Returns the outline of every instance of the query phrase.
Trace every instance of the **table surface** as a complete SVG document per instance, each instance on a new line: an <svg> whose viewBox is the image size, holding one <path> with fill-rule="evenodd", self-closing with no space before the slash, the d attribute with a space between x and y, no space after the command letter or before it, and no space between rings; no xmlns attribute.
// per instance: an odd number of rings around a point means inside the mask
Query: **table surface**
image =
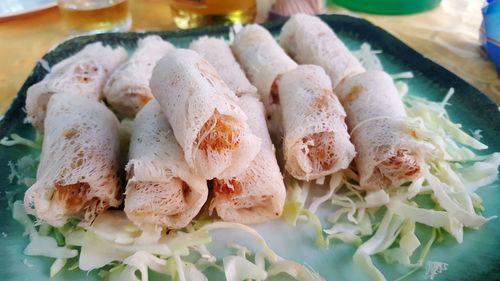
<svg viewBox="0 0 500 281"><path fill-rule="evenodd" d="M485 93L498 104L500 103L500 80L494 66L488 59L480 47L478 32L482 17L480 9L483 1L477 0L443 0L440 6L431 11L414 15L394 16L371 15L360 13L354 13L339 7L328 7L328 12L345 13L365 18L388 31L424 55L455 73ZM34 13L0 20L0 113L5 111L30 73L38 60L48 51L69 36L65 30L57 7ZM132 31L155 30L171 30L175 28L171 18L169 8L166 0L129 0L132 14L133 25Z"/></svg>

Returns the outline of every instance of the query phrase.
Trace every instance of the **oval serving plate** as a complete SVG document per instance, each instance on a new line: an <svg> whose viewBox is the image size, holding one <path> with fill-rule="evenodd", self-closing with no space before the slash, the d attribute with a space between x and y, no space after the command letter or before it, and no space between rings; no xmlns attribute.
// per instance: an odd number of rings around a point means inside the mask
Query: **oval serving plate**
<svg viewBox="0 0 500 281"><path fill-rule="evenodd" d="M3 3L0 3L0 19L12 17L32 13L53 7L57 6L57 2L54 0L4 0Z"/></svg>
<svg viewBox="0 0 500 281"><path fill-rule="evenodd" d="M448 111L452 120L463 125L467 132L481 130L482 141L489 146L488 153L500 151L500 113L498 107L483 94L460 78L416 52L388 33L364 20L340 15L328 15L320 17L333 28L350 49L358 49L363 42L369 43L373 49L384 51L379 56L386 71L392 74L410 70L415 74L415 78L408 80L411 95L416 95L437 101L442 99L450 87L455 88L455 93L449 102ZM22 252L29 239L22 236L22 227L12 219L11 210L7 208L10 195L21 187L7 179L10 172L9 163L33 151L19 146L9 147L0 146L0 222L0 264L3 280L100 280L95 271L88 274L80 271L64 271L51 279L49 275L50 259L38 257L25 257ZM370 280L351 262L355 247L347 244L334 243L327 249L319 249L314 244L314 230L306 222L293 227L280 220L255 227L266 239L270 245L279 255L308 265L328 280ZM500 280L500 224L495 221L490 221L478 230L466 230L463 244L459 245L449 236L442 242L434 246L428 256L428 260L448 263L447 270L435 277L436 280ZM228 37L229 28L220 26L174 32L125 33L102 34L75 38L63 43L42 58L53 65L83 48L86 44L100 40L106 44L126 46L131 51L135 46L137 39L152 34L157 34L179 47L187 47L192 40L203 35ZM0 138L15 133L32 139L36 133L30 125L23 122L27 113L23 110L27 87L41 80L47 72L39 62L0 123ZM488 217L500 214L500 206L497 202L499 181L482 189L478 192L484 200L483 204L486 209L484 215ZM249 240L247 236L241 233L226 231L213 232L214 242L212 247L238 241L240 244ZM374 262L386 275L389 281L407 272L408 268L394 264L387 264L379 257L375 257ZM278 35L284 20L280 20L263 25L275 35ZM408 279L413 280L422 280L426 279L425 270L421 269ZM223 280L223 274L209 271L210 280ZM164 276L152 274L151 280L165 280ZM283 280L278 277L271 280ZM17 195L21 199L22 192Z"/></svg>

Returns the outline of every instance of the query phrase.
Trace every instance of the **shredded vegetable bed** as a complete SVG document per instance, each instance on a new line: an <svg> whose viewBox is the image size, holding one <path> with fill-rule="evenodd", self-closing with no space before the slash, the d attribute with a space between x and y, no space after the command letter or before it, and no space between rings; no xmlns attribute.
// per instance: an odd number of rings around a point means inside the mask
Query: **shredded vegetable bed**
<svg viewBox="0 0 500 281"><path fill-rule="evenodd" d="M353 257L354 263L361 268L374 280L386 280L384 274L372 263L372 256L379 255L388 263L395 262L407 266L409 272L397 280L403 280L418 270L425 269L430 280L448 267L445 263L426 261L429 250L447 232L460 244L463 240L464 228L477 229L495 217L483 217L481 199L476 193L477 189L497 181L500 153L485 155L480 152L488 147L480 142L480 131L471 136L448 118L446 107L453 93L452 88L441 102L434 102L406 94L409 86L401 79L410 79L413 75L407 72L392 75L404 101L409 118L405 127L411 135L427 144L429 151L423 177L390 190L366 191L360 188L355 167L313 183L301 182L286 176L287 198L282 219L286 220L292 229L297 223L308 223L316 230L316 246L329 247L333 243L349 243L357 248ZM108 280L148 280L148 274L153 271L170 276L172 280L208 280L204 272L209 268L222 271L227 281L246 280L262 280L280 274L286 274L298 280L326 280L307 266L279 257L253 227L240 224L215 221L201 215L182 231L167 231L160 229L141 230L127 220L123 211L108 211L99 216L91 226L84 226L75 221L69 221L64 227L54 228L27 215L21 201L11 201L13 216L23 226L30 241L24 251L24 255L49 257L55 259L49 271L52 277L62 270L97 270L100 276ZM227 245L230 255L214 256L206 247L213 241L211 232L217 229L231 229L249 233L261 247L251 250L241 245ZM11 170L9 181L29 187L34 181L38 157L29 155L9 164ZM360 50L354 53L367 69L381 69L382 65L368 44L363 44ZM24 145L40 151L41 139L31 141L15 135L0 141L3 146ZM417 225L425 225L430 234L427 240L420 239L416 231ZM319 209L328 210L326 218L317 215ZM321 190L323 194L319 196L314 191Z"/></svg>

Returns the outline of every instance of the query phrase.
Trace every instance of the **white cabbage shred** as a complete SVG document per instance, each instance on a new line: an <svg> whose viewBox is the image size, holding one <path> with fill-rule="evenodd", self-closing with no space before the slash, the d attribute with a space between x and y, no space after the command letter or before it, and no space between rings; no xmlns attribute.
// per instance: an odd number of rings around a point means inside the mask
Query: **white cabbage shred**
<svg viewBox="0 0 500 281"><path fill-rule="evenodd" d="M50 269L50 276L53 277L63 268L68 258L72 258L78 256L78 251L64 246L58 246L57 242L53 237L44 235L40 231L36 229L35 225L25 211L21 201L16 201L13 205L13 218L24 226L24 235L28 235L30 239L30 242L24 250L24 254L28 256L42 256L54 258L56 259Z"/></svg>
<svg viewBox="0 0 500 281"><path fill-rule="evenodd" d="M383 51L377 50L372 50L371 45L365 42L361 45L359 50L351 52L359 61L366 70L383 70L383 67L381 62L377 56L377 54L381 53Z"/></svg>
<svg viewBox="0 0 500 281"><path fill-rule="evenodd" d="M427 279L434 280L435 276L447 270L448 268L448 263L438 262L429 261L426 266L425 269L425 278Z"/></svg>
<svg viewBox="0 0 500 281"><path fill-rule="evenodd" d="M147 281L149 270L169 275L176 280L182 281L201 280L208 280L202 271L212 264L223 270L228 281L253 280L264 280L269 276L276 275L283 272L289 274L297 280L324 280L308 268L295 262L285 260L276 254L267 244L263 237L251 227L237 223L215 222L207 224L196 230L191 227L190 231L179 231L166 234L158 235L158 229L141 230L130 222L122 211L108 211L98 216L91 226L81 225L74 227L64 227L58 229L65 238L65 246L58 246L54 237L41 235L41 226L37 229L34 223L25 212L21 201L15 201L13 211L13 217L25 227L25 234L30 236L31 241L25 249L24 253L31 256L36 255L51 257L56 259L50 269L50 275L55 276L64 266L69 258L78 257L78 266L81 270L89 271L106 267L113 263L119 262L119 266L103 271L101 275L111 280ZM223 267L217 265L217 258L210 254L205 246L212 241L210 231L217 229L236 229L250 234L261 246L261 250L255 254L255 262L251 261L246 254L233 256L227 256L222 258ZM201 254L195 263L190 262L195 252ZM74 248L79 246L79 251Z"/></svg>
<svg viewBox="0 0 500 281"><path fill-rule="evenodd" d="M21 145L29 147L40 150L41 148L41 144L42 140L40 135L37 135L36 140L31 140L20 136L16 134L11 134L10 137L5 137L0 140L0 145L7 146Z"/></svg>

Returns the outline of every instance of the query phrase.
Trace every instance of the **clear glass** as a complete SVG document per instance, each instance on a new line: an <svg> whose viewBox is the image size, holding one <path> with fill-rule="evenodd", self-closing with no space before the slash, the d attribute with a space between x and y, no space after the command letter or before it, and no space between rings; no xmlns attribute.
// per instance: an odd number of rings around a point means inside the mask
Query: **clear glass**
<svg viewBox="0 0 500 281"><path fill-rule="evenodd" d="M256 0L172 0L168 0L174 21L177 27L183 29L196 27L215 24L223 24L246 23L253 21L255 17L256 9Z"/></svg>
<svg viewBox="0 0 500 281"><path fill-rule="evenodd" d="M131 17L127 0L58 0L59 9L63 20L69 32L75 34L88 34L106 32L113 32L126 31L130 30L131 24Z"/></svg>

